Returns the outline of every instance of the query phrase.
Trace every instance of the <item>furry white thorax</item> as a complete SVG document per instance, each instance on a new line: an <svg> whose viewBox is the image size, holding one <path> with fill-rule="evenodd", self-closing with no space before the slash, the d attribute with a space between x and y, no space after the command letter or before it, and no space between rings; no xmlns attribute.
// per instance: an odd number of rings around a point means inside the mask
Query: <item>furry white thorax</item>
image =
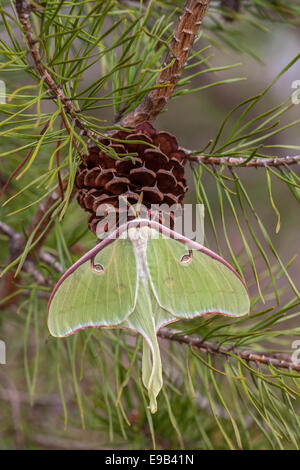
<svg viewBox="0 0 300 470"><path fill-rule="evenodd" d="M144 283L148 282L149 277L149 273L147 261L147 246L148 240L155 237L156 231L151 228L147 226L142 226L144 227L136 228L136 227L128 229L128 237L132 243L135 255L138 274Z"/></svg>

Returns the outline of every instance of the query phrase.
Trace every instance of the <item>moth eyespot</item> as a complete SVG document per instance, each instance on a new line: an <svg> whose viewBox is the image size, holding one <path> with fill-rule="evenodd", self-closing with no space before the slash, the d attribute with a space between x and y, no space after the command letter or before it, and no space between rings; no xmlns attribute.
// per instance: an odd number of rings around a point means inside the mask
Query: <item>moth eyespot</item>
<svg viewBox="0 0 300 470"><path fill-rule="evenodd" d="M99 264L95 264L94 258L92 259L91 260L91 267L94 272L98 274L100 274L104 273L104 269L103 265Z"/></svg>
<svg viewBox="0 0 300 470"><path fill-rule="evenodd" d="M181 264L189 264L191 263L193 258L193 254L192 250L189 250L189 253L182 256L181 260L180 261Z"/></svg>

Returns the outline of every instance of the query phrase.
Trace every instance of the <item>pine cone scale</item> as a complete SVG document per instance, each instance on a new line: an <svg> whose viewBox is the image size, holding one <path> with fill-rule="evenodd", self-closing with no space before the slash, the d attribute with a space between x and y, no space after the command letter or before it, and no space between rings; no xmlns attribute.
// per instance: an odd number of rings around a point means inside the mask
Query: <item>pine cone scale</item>
<svg viewBox="0 0 300 470"><path fill-rule="evenodd" d="M187 188L184 173L184 166L186 162L186 155L179 147L175 136L165 131L157 132L150 123L144 122L131 132L117 131L109 138L103 139L102 143L112 149L119 158L113 158L95 146L90 147L89 151L78 168L75 181L78 191L77 199L82 208L91 213L88 219L89 228L96 234L96 229L107 230L107 224L104 220L103 212L97 215L97 211L101 205L104 209L104 213L109 212L109 207L113 206L116 210L117 218L119 214L119 203L121 197L127 198L127 202L132 205L139 201L142 193L142 204L151 210L151 204L181 205ZM115 141L122 139L122 143ZM128 210L126 205L124 210Z"/></svg>

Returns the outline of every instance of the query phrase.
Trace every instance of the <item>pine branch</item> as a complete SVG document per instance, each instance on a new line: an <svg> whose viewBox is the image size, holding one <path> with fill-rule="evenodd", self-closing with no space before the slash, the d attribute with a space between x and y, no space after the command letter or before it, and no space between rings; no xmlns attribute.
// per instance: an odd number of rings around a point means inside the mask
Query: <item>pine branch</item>
<svg viewBox="0 0 300 470"><path fill-rule="evenodd" d="M156 81L156 85L167 85L151 91L137 108L127 115L119 124L124 127L134 127L138 124L144 121L152 121L162 110L171 97L183 70L188 56L199 28L209 6L210 0L187 0L185 7L177 25L171 45L171 51L168 52L163 65L163 69L159 74ZM44 82L47 86L49 91L60 101L65 111L72 119L75 125L81 130L80 134L85 135L99 141L100 137L97 133L88 129L83 121L80 119L71 99L65 95L62 86L56 84L51 75L48 71L50 66L45 67L42 62L38 45L39 41L34 38L30 20L31 6L27 0L16 0L16 7L19 19L24 31L27 44L30 52L33 59L35 68Z"/></svg>
<svg viewBox="0 0 300 470"><path fill-rule="evenodd" d="M172 95L175 87L183 71L188 55L203 19L210 3L210 0L205 0L201 1L195 0L188 0L185 5L183 12L176 27L173 39L170 47L171 51L168 52L163 64L163 68L159 74L156 81L156 85L167 85L151 91L135 110L130 113L121 120L120 124L125 127L134 127L144 121L153 121L162 110Z"/></svg>
<svg viewBox="0 0 300 470"><path fill-rule="evenodd" d="M101 137L96 133L88 129L78 115L78 111L75 108L71 98L66 96L61 85L57 85L48 70L51 69L49 65L46 68L43 64L38 45L40 41L34 38L30 19L30 14L33 9L29 2L26 0L16 0L16 6L17 14L24 31L26 42L34 63L34 67L48 88L49 93L52 93L62 105L66 113L71 117L74 124L81 130L79 135L84 135L99 141Z"/></svg>
<svg viewBox="0 0 300 470"><path fill-rule="evenodd" d="M248 350L241 350L237 348L218 346L215 344L195 338L192 338L188 336L178 336L178 332L166 329L164 329L158 332L158 334L161 338L180 343L193 347L211 355L219 355L225 357L230 357L233 355L237 356L247 362L255 362L257 365L262 364L268 366L272 365L273 366L280 369L288 369L300 372L300 365L293 363L289 355L278 353L274 354L270 353L265 353Z"/></svg>
<svg viewBox="0 0 300 470"><path fill-rule="evenodd" d="M182 148L186 154L188 160L195 162L213 166L218 165L250 167L256 168L261 167L271 167L288 166L300 163L300 155L295 156L291 156L271 158L253 158L249 161L245 158L219 157L214 157L194 155L195 151L191 151Z"/></svg>

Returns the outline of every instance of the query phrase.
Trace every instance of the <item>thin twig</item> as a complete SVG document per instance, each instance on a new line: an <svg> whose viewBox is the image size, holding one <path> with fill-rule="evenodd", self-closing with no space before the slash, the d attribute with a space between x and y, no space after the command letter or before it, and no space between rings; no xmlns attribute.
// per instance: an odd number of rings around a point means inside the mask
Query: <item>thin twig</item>
<svg viewBox="0 0 300 470"><path fill-rule="evenodd" d="M243 350L236 348L220 346L200 339L187 336L179 336L178 332L166 329L164 329L158 332L158 334L161 338L180 343L193 347L211 355L218 355L228 357L235 355L247 362L252 362L269 366L271 365L277 368L283 369L287 369L300 372L300 365L293 362L291 358L286 354L275 353L277 354L259 352L248 350Z"/></svg>
<svg viewBox="0 0 300 470"><path fill-rule="evenodd" d="M40 250L39 255L39 259L50 266L53 267L54 270L60 273L63 273L63 268L61 264L56 260L54 256L53 256L49 253L43 250Z"/></svg>
<svg viewBox="0 0 300 470"><path fill-rule="evenodd" d="M198 155L193 155L194 152L185 149L181 149L186 152L186 158L191 161L208 165L219 165L249 167L257 168L260 167L279 167L279 166L299 164L300 162L300 155L294 156L290 156L270 158L254 158L247 162L247 158L217 157L210 157Z"/></svg>
<svg viewBox="0 0 300 470"><path fill-rule="evenodd" d="M209 6L210 0L205 0L201 1L195 0L187 0L181 16L180 16L170 47L164 62L163 67L157 78L156 83L161 88L156 88L150 92L140 104L140 105L121 120L120 125L124 127L134 127L140 123L146 121L153 121L162 110L172 95L175 87L181 75L191 48L203 19Z"/></svg>
<svg viewBox="0 0 300 470"><path fill-rule="evenodd" d="M30 275L31 275L38 285L48 285L48 283L45 279L44 277L36 267L34 261L30 260L26 260L23 267L24 267L24 271L25 271Z"/></svg>

